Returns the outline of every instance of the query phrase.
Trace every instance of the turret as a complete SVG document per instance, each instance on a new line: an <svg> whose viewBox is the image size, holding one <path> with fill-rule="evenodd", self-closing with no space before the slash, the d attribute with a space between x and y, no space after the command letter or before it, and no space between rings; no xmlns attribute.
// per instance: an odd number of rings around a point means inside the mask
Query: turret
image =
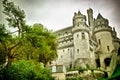
<svg viewBox="0 0 120 80"><path fill-rule="evenodd" d="M81 27L86 24L86 16L82 14L81 13L79 10L77 14L75 11L73 19L73 27Z"/></svg>
<svg viewBox="0 0 120 80"><path fill-rule="evenodd" d="M74 42L73 40L74 44L74 64L75 62L74 67L81 67L79 66L83 67L86 67L86 64L92 63L90 62L91 58L90 60L89 45L89 29L87 24L86 23L86 16L80 13L82 12L78 11L78 13L75 13L73 19L73 26L72 30L73 36Z"/></svg>
<svg viewBox="0 0 120 80"><path fill-rule="evenodd" d="M86 16L82 14L81 13L79 10L77 14L75 11L73 19L73 27L72 31L75 32L79 30L83 30L87 32L89 32L88 25L87 27L86 20Z"/></svg>
<svg viewBox="0 0 120 80"><path fill-rule="evenodd" d="M90 7L87 11L88 17L88 24L90 25L88 25L90 29L89 32L90 30L90 38L93 38L93 29L94 25L93 16L93 11Z"/></svg>
<svg viewBox="0 0 120 80"><path fill-rule="evenodd" d="M88 23L91 29L93 28L93 11L90 7L87 11L88 17Z"/></svg>
<svg viewBox="0 0 120 80"><path fill-rule="evenodd" d="M94 34L96 38L98 43L101 47L102 54L103 53L109 53L114 49L112 41L113 40L112 37L112 29L109 25L109 23L107 19L106 19L99 13L97 17L97 19L95 19L95 25L94 30Z"/></svg>

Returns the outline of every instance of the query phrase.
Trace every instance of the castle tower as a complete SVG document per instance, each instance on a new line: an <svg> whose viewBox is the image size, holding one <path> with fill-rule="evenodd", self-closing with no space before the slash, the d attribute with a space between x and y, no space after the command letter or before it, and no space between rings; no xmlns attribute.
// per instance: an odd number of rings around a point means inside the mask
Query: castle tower
<svg viewBox="0 0 120 80"><path fill-rule="evenodd" d="M88 61L90 61L89 57L90 59L89 46L89 29L86 23L86 16L80 13L82 12L78 11L78 13L75 13L73 19L73 26L72 30L74 42L74 67L85 67L87 63L88 65L90 62Z"/></svg>
<svg viewBox="0 0 120 80"><path fill-rule="evenodd" d="M88 17L88 23L91 29L92 31L93 29L94 24L93 19L93 11L90 7L87 11Z"/></svg>
<svg viewBox="0 0 120 80"><path fill-rule="evenodd" d="M94 24L93 15L93 11L90 7L87 11L88 17L88 25L90 29L89 31L90 35L90 39L93 39L94 38L93 33Z"/></svg>
<svg viewBox="0 0 120 80"><path fill-rule="evenodd" d="M112 41L113 41L112 33L112 29L109 25L109 23L107 19L103 18L103 16L99 13L97 17L97 19L95 19L94 35L96 38L99 48L100 52L99 57L100 55L100 59L101 67L105 67L104 68L110 65L105 63L105 59L109 59L109 63L111 59L110 55L111 57L111 53L114 49L114 46Z"/></svg>

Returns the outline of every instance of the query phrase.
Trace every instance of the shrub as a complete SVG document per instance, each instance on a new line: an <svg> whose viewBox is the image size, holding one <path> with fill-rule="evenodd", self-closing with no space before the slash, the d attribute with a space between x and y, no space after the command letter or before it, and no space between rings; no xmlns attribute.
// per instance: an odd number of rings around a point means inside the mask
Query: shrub
<svg viewBox="0 0 120 80"><path fill-rule="evenodd" d="M17 62L14 62L9 69L3 68L2 70L1 68L0 75L1 73L0 78L2 80L52 80L51 74L49 70L43 67L42 64L32 61L29 61L21 60Z"/></svg>

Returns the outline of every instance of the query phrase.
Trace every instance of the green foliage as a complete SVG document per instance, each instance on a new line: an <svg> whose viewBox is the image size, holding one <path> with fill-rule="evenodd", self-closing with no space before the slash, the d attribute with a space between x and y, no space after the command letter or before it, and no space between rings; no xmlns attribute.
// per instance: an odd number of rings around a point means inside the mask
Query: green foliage
<svg viewBox="0 0 120 80"><path fill-rule="evenodd" d="M86 68L89 69L90 69L90 68L89 64L86 64Z"/></svg>
<svg viewBox="0 0 120 80"><path fill-rule="evenodd" d="M74 77L66 78L66 80L83 80L83 78L78 76L79 77Z"/></svg>
<svg viewBox="0 0 120 80"><path fill-rule="evenodd" d="M27 41L26 44L25 43L23 47L26 47L21 50L27 52L25 53L27 57L27 59L35 59L40 62L43 62L45 65L52 60L57 57L57 52L56 50L57 48L56 35L52 33L52 32L47 29L42 26L44 25L38 24L34 24L33 26L28 28L26 33L24 35L24 44L26 40ZM28 52L30 53L27 53Z"/></svg>
<svg viewBox="0 0 120 80"><path fill-rule="evenodd" d="M25 23L24 18L25 18L25 14L23 10L22 10L12 2L8 2L8 0L3 0L3 5L4 9L3 13L8 16L6 19L7 20L10 27L12 27L16 28L16 27L21 30L22 30L22 26L23 27Z"/></svg>
<svg viewBox="0 0 120 80"><path fill-rule="evenodd" d="M44 25L36 24L31 27L26 25L25 22L25 14L23 10L22 10L12 2L7 1L9 0L4 0L3 1L2 0L4 9L3 13L8 17L6 19L8 22L9 27L17 28L19 30L15 31L16 32L18 32L18 36L11 37L11 38L7 43L5 42L6 49L7 53L7 61L8 59L7 67L10 67L13 61L13 60L28 59L26 60L35 59L36 61L43 62L45 65L52 60L57 57L56 51L57 47L56 39L56 35L53 34L52 31L50 31L47 29L42 26ZM14 32L10 32L11 34L14 33ZM2 39L4 39L3 37Z"/></svg>
<svg viewBox="0 0 120 80"><path fill-rule="evenodd" d="M20 60L20 61L13 63L9 69L3 69L0 71L2 75L0 75L0 79L5 80L52 80L53 78L52 79L50 71L44 68L42 64L34 62L35 61L30 61Z"/></svg>
<svg viewBox="0 0 120 80"><path fill-rule="evenodd" d="M8 35L8 32L5 27L5 25L1 24L0 25L0 65L4 64L6 60L7 50L7 46L6 45L8 42L12 37L9 33Z"/></svg>

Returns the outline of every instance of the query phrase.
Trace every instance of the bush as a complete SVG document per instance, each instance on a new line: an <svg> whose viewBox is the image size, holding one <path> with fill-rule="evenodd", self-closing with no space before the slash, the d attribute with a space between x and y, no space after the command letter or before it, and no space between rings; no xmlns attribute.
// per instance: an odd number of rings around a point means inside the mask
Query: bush
<svg viewBox="0 0 120 80"><path fill-rule="evenodd" d="M13 63L9 69L3 68L2 70L1 68L0 75L1 73L0 78L2 80L52 80L51 74L49 70L44 68L40 63L36 63L32 61L28 61L20 60L20 61Z"/></svg>

